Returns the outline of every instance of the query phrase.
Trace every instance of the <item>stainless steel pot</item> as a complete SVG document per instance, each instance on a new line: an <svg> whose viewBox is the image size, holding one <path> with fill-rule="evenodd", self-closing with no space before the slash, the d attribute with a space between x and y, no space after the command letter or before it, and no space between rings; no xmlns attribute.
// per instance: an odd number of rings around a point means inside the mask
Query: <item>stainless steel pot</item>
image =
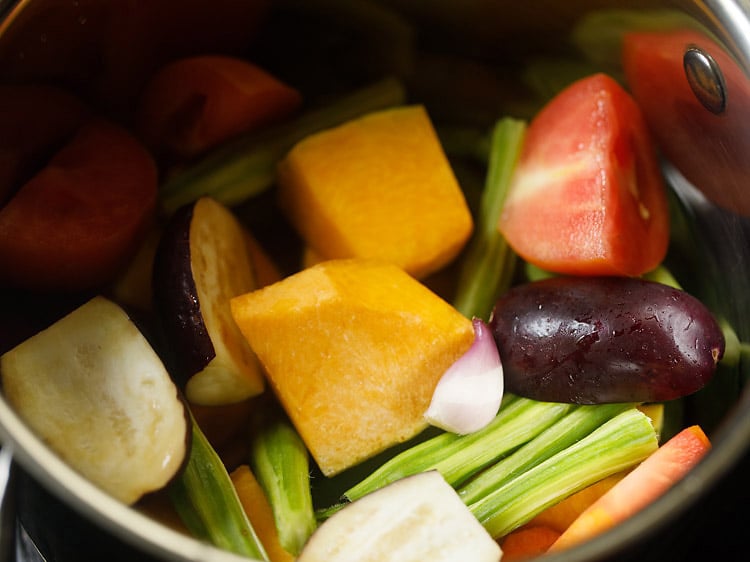
<svg viewBox="0 0 750 562"><path fill-rule="evenodd" d="M128 104L148 74L162 62L181 55L209 51L241 53L253 47L248 31L277 13L315 11L303 2L260 2L223 0L209 4L195 1L61 0L22 0L16 3L0 2L0 81L53 80L71 87L96 100L102 108L121 118L127 115ZM64 521L78 521L90 538L78 543L77 560L89 558L93 535L105 537L105 544L93 551L110 559L148 559L228 562L239 558L200 543L162 525L112 499L70 469L30 432L4 400L0 399L0 437L6 462L12 453L16 473L3 497L3 516L13 524L15 506L50 559L66 559L50 537L68 535ZM725 501L741 510L740 500L750 498L750 487L742 477L750 456L750 394L745 391L736 403L729 405L712 433L713 452L682 481L649 508L608 533L573 550L549 557L550 562L608 560L691 559L696 538L710 523L709 518L725 517ZM543 0L528 2L472 0L458 4L420 0L378 2L368 13L373 18L396 14L417 31L409 38L444 53L471 56L496 65L513 64L536 52L555 53L566 49L562 42L568 29L586 12L603 8L655 9L656 2L575 1ZM703 273L711 300L733 323L742 341L750 341L750 222L739 210L750 205L750 193L745 178L729 167L732 159L718 160L697 150L691 157L714 171L717 178L734 178L718 186L730 199L719 207L702 194L700 187L687 184L681 172L685 162L671 161L665 167L680 198L700 225L699 242L709 260ZM659 7L678 9L708 27L731 54L736 68L723 68L709 80L729 71L745 79L750 68L750 5L744 0L698 0L691 2L664 2ZM384 53L368 52L367 68L374 73L384 67L408 73L412 62ZM732 125L721 144L728 153L749 145L750 127ZM345 1L326 0L320 3L343 10L339 26L370 16L351 10ZM735 90L719 90L728 113L738 101ZM734 532L728 522L726 528L712 527L717 544ZM466 85L467 106L482 96ZM55 505L55 518L45 518L40 505ZM290 50L302 56L310 45L292 44ZM442 86L457 81L446 68ZM295 23L316 22L309 13ZM0 462L0 467L7 475L11 463ZM481 112L471 111L472 118L484 118ZM326 49L311 49L312 53L325 54ZM394 43L407 36L395 34ZM3 545L13 544L5 534ZM750 153L740 156L750 162Z"/></svg>

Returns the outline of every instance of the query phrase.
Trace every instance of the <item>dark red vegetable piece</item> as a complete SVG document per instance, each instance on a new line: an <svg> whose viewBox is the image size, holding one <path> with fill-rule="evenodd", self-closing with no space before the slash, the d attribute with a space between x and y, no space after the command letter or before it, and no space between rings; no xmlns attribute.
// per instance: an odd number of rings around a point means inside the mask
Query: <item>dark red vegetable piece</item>
<svg viewBox="0 0 750 562"><path fill-rule="evenodd" d="M711 381L725 345L723 334L713 315L699 300L687 293L659 283L624 277L556 277L513 288L497 301L490 322L501 355L507 391L537 400L587 404L613 402L667 401L694 393Z"/></svg>

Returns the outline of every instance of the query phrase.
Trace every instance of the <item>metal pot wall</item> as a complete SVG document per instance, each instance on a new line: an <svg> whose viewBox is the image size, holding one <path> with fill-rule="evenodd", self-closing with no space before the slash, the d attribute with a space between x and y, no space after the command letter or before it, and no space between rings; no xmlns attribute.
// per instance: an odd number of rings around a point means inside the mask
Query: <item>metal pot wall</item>
<svg viewBox="0 0 750 562"><path fill-rule="evenodd" d="M341 68L347 68L345 80L361 81L387 73L400 74L407 82L433 60L444 65L415 85L413 95L449 119L461 103L469 120L488 123L509 107L524 111L522 98L509 99L502 88L517 82L519 68L536 55L570 55L569 32L585 14L607 8L655 10L655 2L575 1L543 0L532 2L474 0L459 3L387 0L358 10L345 0L262 2L223 0L208 4L194 0L141 2L125 0L41 0L0 3L4 18L0 26L0 82L50 81L67 86L119 120L127 120L133 99L151 72L164 62L183 55L207 52L249 54L271 64L295 65L303 57L319 57L309 73L298 63L289 72L305 88L316 91L341 79ZM713 33L711 47L688 57L688 68L708 61L699 80L693 80L697 103L688 108L670 103L670 92L664 92L664 112L676 112L674 122L687 131L669 131L664 141L686 134L697 140L685 150L672 151L664 145L665 171L675 193L699 226L694 239L702 276L691 289L731 320L741 340L750 340L750 212L750 195L743 166L750 162L750 131L746 129L744 91L750 66L750 6L742 0L711 0L661 4L657 7L681 11ZM3 501L3 517L13 528L16 515L48 560L143 559L229 562L238 558L206 546L164 526L110 498L71 470L28 430L4 400L0 399L0 436L5 454L12 452L16 466ZM608 533L571 551L548 557L551 562L609 560L690 560L700 545L732 541L736 528L711 521L741 517L750 489L743 477L750 459L750 396L746 391L720 413L711 429L713 451L690 475L649 508ZM689 128L705 123L694 112L715 116L714 149L700 141L707 131ZM265 49L269 26L289 42L276 52ZM321 35L322 28L358 30L351 35ZM386 33L393 50L368 49L368 39L381 46ZM435 58L411 58L413 46ZM459 59L481 61L481 65L449 64ZM6 557L16 541L5 535ZM350 65L352 56L363 57L360 67ZM327 10L325 23L318 18L320 6ZM488 77L486 68L498 70ZM375 25L361 25L370 18Z"/></svg>

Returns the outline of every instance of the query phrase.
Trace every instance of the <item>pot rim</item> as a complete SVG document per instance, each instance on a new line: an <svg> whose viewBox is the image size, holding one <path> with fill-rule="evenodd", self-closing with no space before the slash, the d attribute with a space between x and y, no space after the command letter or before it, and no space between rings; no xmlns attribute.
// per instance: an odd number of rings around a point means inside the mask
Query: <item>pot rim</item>
<svg viewBox="0 0 750 562"><path fill-rule="evenodd" d="M94 485L74 470L41 441L23 422L0 393L0 441L3 447L11 449L15 461L38 482L67 505L115 536L160 558L196 562L248 562L248 559L214 547L177 531L118 501ZM615 553L618 546L627 545L655 534L693 506L715 486L739 461L750 450L750 388L745 388L740 399L725 417L713 440L712 450L688 475L640 513L607 532L568 551L545 555L544 559L553 562L575 562L601 560ZM746 74L750 74L750 7L745 0L694 0L690 3L699 12L709 17L723 33L722 38L733 51ZM0 37L32 0L0 1Z"/></svg>

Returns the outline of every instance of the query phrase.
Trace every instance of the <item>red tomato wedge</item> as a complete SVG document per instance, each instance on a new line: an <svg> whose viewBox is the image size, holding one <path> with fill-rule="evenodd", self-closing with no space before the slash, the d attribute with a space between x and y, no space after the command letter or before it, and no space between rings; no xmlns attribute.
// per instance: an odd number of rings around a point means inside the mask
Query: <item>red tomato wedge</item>
<svg viewBox="0 0 750 562"><path fill-rule="evenodd" d="M750 137L747 133L747 125L750 121L750 88L746 75L734 59L717 43L702 33L692 30L656 32L630 32L623 37L623 67L628 87L642 109L650 129L662 152L694 186L701 190L707 198L721 207L750 217L750 193L747 189L747 180L750 175ZM702 105L687 81L683 60L686 50L696 47L713 59L720 70L726 96L724 108ZM719 102L722 98L711 96L709 100Z"/></svg>
<svg viewBox="0 0 750 562"><path fill-rule="evenodd" d="M654 148L639 108L626 91L613 79L603 74L595 74L572 84L550 101L529 124L524 144L498 225L511 247L525 260L549 271L574 275L640 275L656 267L666 255L669 237L669 213L665 187Z"/></svg>
<svg viewBox="0 0 750 562"><path fill-rule="evenodd" d="M666 442L650 456L605 493L578 516L553 544L549 551L555 551L570 547L607 530L635 514L659 497L678 481L708 453L711 447L709 440L701 428L695 425L684 429Z"/></svg>
<svg viewBox="0 0 750 562"><path fill-rule="evenodd" d="M206 55L186 58L170 63L158 71L145 88L138 111L137 121L139 130L146 143L157 151L182 157L193 156L237 135L271 123L292 113L302 102L301 94L258 66L234 57Z"/></svg>
<svg viewBox="0 0 750 562"><path fill-rule="evenodd" d="M68 143L0 209L0 284L28 289L49 290L84 290L109 281L135 249L155 213L157 190L157 172L152 158L141 144L122 128L101 120L94 120L84 125Z"/></svg>

